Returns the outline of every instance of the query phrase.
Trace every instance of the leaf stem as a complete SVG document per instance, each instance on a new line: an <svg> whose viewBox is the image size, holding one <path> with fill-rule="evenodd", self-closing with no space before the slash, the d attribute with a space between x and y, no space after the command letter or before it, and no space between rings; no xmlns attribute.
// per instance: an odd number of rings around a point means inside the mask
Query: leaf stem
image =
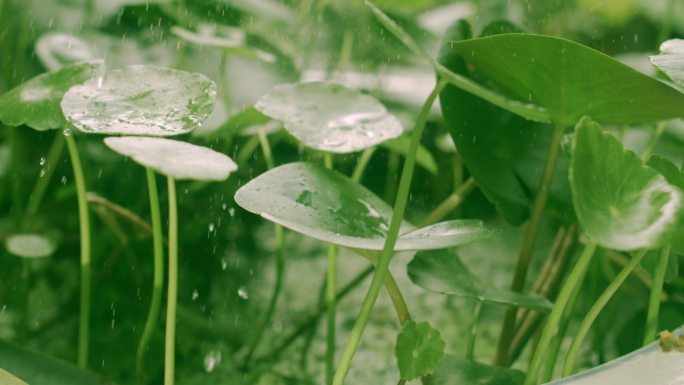
<svg viewBox="0 0 684 385"><path fill-rule="evenodd" d="M629 263L618 274L592 306L583 320L573 339L572 343L567 353L562 373L564 377L573 373L576 356L586 335L589 331L594 321L608 302L637 265L646 253L648 249L644 249L636 254Z"/></svg>
<svg viewBox="0 0 684 385"><path fill-rule="evenodd" d="M542 363L546 358L549 345L557 330L566 307L572 295L573 291L581 285L593 256L596 249L596 243L592 241L586 244L577 262L570 273L559 294L540 337L538 344L529 367L524 385L533 385L537 383L537 376Z"/></svg>
<svg viewBox="0 0 684 385"><path fill-rule="evenodd" d="M657 125L655 131L646 146L642 152L641 157L642 161L647 162L651 155L654 149L662 135L666 127L667 127L668 121L660 121Z"/></svg>
<svg viewBox="0 0 684 385"><path fill-rule="evenodd" d="M177 203L175 181L173 177L167 175L168 195L169 209L168 216L169 230L168 239L169 243L168 256L169 260L168 275L167 309L166 318L165 353L165 364L164 385L174 385L175 359L175 334L178 280L178 228Z"/></svg>
<svg viewBox="0 0 684 385"><path fill-rule="evenodd" d="M539 188L525 232L523 240L518 256L511 288L515 292L520 292L524 289L527 273L537 238L539 229L548 198L551 184L560 152L560 144L564 131L564 127L558 123L554 129ZM503 366L510 366L509 345L514 337L517 309L513 307L509 307L506 313L497 349L496 364Z"/></svg>
<svg viewBox="0 0 684 385"><path fill-rule="evenodd" d="M671 247L669 245L664 247L660 251L659 257L653 276L653 280L650 295L644 339L644 346L652 342L657 338L658 320L660 306L661 296L668 265Z"/></svg>
<svg viewBox="0 0 684 385"><path fill-rule="evenodd" d="M352 181L357 182L355 183L360 183L361 180L369 162L373 155L377 147L372 147L365 149L362 153L354 170L351 177Z"/></svg>
<svg viewBox="0 0 684 385"><path fill-rule="evenodd" d="M332 384L334 373L334 363L336 347L336 288L337 274L336 270L337 264L337 247L332 244L328 244L328 252L326 288L327 320L327 330L326 367L326 384Z"/></svg>
<svg viewBox="0 0 684 385"><path fill-rule="evenodd" d="M154 332L159 316L162 300L164 275L163 246L163 242L162 227L158 191L155 172L147 166L146 171L153 236L153 261L154 269L152 295L148 314L141 338L137 349L136 360L136 372L139 379L142 379L143 373L144 356L153 332Z"/></svg>
<svg viewBox="0 0 684 385"><path fill-rule="evenodd" d="M90 315L91 279L90 247L91 248L89 216L86 195L86 190L83 170L77 147L73 136L70 134L65 136L67 146L73 170L77 193L80 231L80 257L81 273L80 282L81 286L80 301L79 333L78 346L78 365L81 369L87 367L88 358Z"/></svg>
<svg viewBox="0 0 684 385"><path fill-rule="evenodd" d="M473 318L470 331L470 334L466 350L465 358L469 360L474 360L474 354L476 339L477 337L478 325L481 315L483 305L482 301L477 301L475 304Z"/></svg>
<svg viewBox="0 0 684 385"><path fill-rule="evenodd" d="M429 225L438 222L461 204L466 196L475 189L476 185L474 178L470 177L462 184L430 213L419 223L420 227Z"/></svg>
<svg viewBox="0 0 684 385"><path fill-rule="evenodd" d="M413 132L410 146L402 172L396 201L389 229L382 252L369 289L365 298L359 315L344 350L333 380L333 385L342 385L349 369L354 355L358 346L383 283L392 257L409 196L411 182L416 162L416 155L431 107L441 91L446 85L446 81L440 80L427 99L420 112Z"/></svg>

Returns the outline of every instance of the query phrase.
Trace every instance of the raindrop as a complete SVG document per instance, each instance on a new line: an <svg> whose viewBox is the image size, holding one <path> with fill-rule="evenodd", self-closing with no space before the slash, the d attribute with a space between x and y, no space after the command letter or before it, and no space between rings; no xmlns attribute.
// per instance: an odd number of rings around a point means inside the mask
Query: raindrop
<svg viewBox="0 0 684 385"><path fill-rule="evenodd" d="M238 289L238 296L246 301L249 297L246 287L243 286Z"/></svg>
<svg viewBox="0 0 684 385"><path fill-rule="evenodd" d="M45 169L41 169L39 175L39 177L43 178L46 172Z"/></svg>
<svg viewBox="0 0 684 385"><path fill-rule="evenodd" d="M235 214L235 209L231 207L231 208L228 209L228 213L230 217L233 217Z"/></svg>
<svg viewBox="0 0 684 385"><path fill-rule="evenodd" d="M221 352L219 351L210 351L205 355L204 360L204 368L207 373L211 372L217 367L221 364Z"/></svg>
<svg viewBox="0 0 684 385"><path fill-rule="evenodd" d="M65 128L63 131L63 135L68 137L69 136L71 135L71 130L69 128Z"/></svg>
<svg viewBox="0 0 684 385"><path fill-rule="evenodd" d="M192 294L192 300L194 301L198 299L199 295L199 294L198 290L194 290Z"/></svg>
<svg viewBox="0 0 684 385"><path fill-rule="evenodd" d="M61 181L61 182L64 186L67 182L67 180L66 176L62 176Z"/></svg>
<svg viewBox="0 0 684 385"><path fill-rule="evenodd" d="M226 270L228 266L228 262L226 258L222 258L221 261L221 267L224 272Z"/></svg>
<svg viewBox="0 0 684 385"><path fill-rule="evenodd" d="M46 164L46 159L45 157L41 157L40 160L40 165L43 166Z"/></svg>
<svg viewBox="0 0 684 385"><path fill-rule="evenodd" d="M215 226L214 223L210 223L208 226L208 228L209 232L213 232L215 230Z"/></svg>

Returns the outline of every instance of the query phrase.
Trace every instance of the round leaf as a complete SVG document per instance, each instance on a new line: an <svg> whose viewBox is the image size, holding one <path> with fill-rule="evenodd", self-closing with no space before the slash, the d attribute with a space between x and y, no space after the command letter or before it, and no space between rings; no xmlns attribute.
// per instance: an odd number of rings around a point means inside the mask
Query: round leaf
<svg viewBox="0 0 684 385"><path fill-rule="evenodd" d="M469 65L514 98L545 107L551 115L554 122L565 126L574 124L584 115L591 116L599 122L619 124L650 122L684 116L684 94L658 80L651 78L600 52L583 45L561 38L539 35L512 33L453 42L449 47L460 54Z"/></svg>
<svg viewBox="0 0 684 385"><path fill-rule="evenodd" d="M488 385L520 385L524 383L525 376L521 371L487 365L468 360L447 355L431 377L430 385L453 385L457 384Z"/></svg>
<svg viewBox="0 0 684 385"><path fill-rule="evenodd" d="M61 69L46 73L33 78L0 96L0 119L5 125L16 126L24 124L34 129L41 131L64 128L66 124L60 105L63 95L72 87L94 77L101 69L104 64L100 61L92 61L65 66Z"/></svg>
<svg viewBox="0 0 684 385"><path fill-rule="evenodd" d="M432 328L428 322L423 322L417 323L411 320L406 323L398 335L395 353L400 373L402 379L410 380L424 376L432 373L442 360L444 356L445 343L437 329Z"/></svg>
<svg viewBox="0 0 684 385"><path fill-rule="evenodd" d="M43 65L50 70L54 70L70 64L93 59L97 56L85 41L71 34L56 32L49 32L40 36L36 43L35 51L38 57Z"/></svg>
<svg viewBox="0 0 684 385"><path fill-rule="evenodd" d="M5 246L10 253L19 257L30 258L40 258L47 257L53 254L57 247L56 241L39 234L16 234L8 237L5 242Z"/></svg>
<svg viewBox="0 0 684 385"><path fill-rule="evenodd" d="M661 54L650 58L653 64L668 75L674 82L681 86L684 86L684 40L680 39L672 39L662 43L660 47Z"/></svg>
<svg viewBox="0 0 684 385"><path fill-rule="evenodd" d="M166 136L187 133L200 126L212 110L216 99L216 85L203 75L152 66L136 65L124 69L108 71L104 77L94 78L82 85L73 87L65 94L61 104L64 114L68 121L80 130L87 133L134 135Z"/></svg>
<svg viewBox="0 0 684 385"><path fill-rule="evenodd" d="M355 183L345 176L316 164L301 162L283 165L267 172L253 179L236 192L235 199L240 206L269 220L316 239L354 249L377 251L382 250L392 214L392 208L362 185ZM416 230L414 226L403 222L395 250L416 250L449 247L490 237L493 234L478 221L451 221Z"/></svg>
<svg viewBox="0 0 684 385"><path fill-rule="evenodd" d="M149 167L162 174L178 179L207 180L224 181L232 171L237 170L237 166L228 156L205 147L195 145L184 142L162 138L134 137L109 137L104 139L105 144L113 150L125 156L131 157L134 161L145 167Z"/></svg>
<svg viewBox="0 0 684 385"><path fill-rule="evenodd" d="M339 153L347 153L365 149L401 135L403 131L400 121L387 111L381 103L369 96L335 83L321 82L307 82L309 83L289 84L276 86L259 100L254 107L266 115L284 122L285 129L306 145L318 150Z"/></svg>
<svg viewBox="0 0 684 385"><path fill-rule="evenodd" d="M570 169L570 179L575 209L579 221L587 235L603 247L619 250L632 250L640 248L654 248L668 242L668 238L675 226L683 201L682 192L674 186L668 183L665 178L653 169L646 166L633 152L625 150L619 141L609 134L602 132L600 125L584 117L577 126L573 141L573 151Z"/></svg>
<svg viewBox="0 0 684 385"><path fill-rule="evenodd" d="M485 302L488 302L547 311L551 309L552 303L542 296L530 293L518 293L506 290L501 290L487 286L473 274L461 260L454 250L437 250L433 251L424 251L417 253L407 267L407 273L411 281L418 286L426 290L442 294L470 298Z"/></svg>
<svg viewBox="0 0 684 385"><path fill-rule="evenodd" d="M247 45L246 36L243 30L235 28L205 24L200 24L196 32L175 26L171 28L171 32L182 39L197 45L203 46L207 46L221 49L228 53L261 59L266 62L275 62L276 59L274 55L254 48Z"/></svg>

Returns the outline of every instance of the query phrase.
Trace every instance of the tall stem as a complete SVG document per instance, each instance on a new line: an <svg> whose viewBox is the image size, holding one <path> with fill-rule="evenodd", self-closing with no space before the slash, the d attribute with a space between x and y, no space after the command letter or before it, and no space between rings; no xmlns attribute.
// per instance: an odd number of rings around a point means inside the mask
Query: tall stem
<svg viewBox="0 0 684 385"><path fill-rule="evenodd" d="M521 292L524 288L527 274L541 222L546 205L560 150L560 144L564 131L564 127L558 123L554 130L537 195L535 199L530 219L526 228L521 248L519 252L513 280L511 287L512 291ZM515 307L509 307L506 313L497 349L496 364L507 367L510 363L509 346L514 336L517 310Z"/></svg>
<svg viewBox="0 0 684 385"><path fill-rule="evenodd" d="M637 253L623 269L618 274L592 306L580 325L574 337L571 345L567 353L563 371L563 376L567 376L573 373L576 356L586 335L590 329L593 323L608 302L647 252L647 249Z"/></svg>
<svg viewBox="0 0 684 385"><path fill-rule="evenodd" d="M57 166L57 164L63 153L64 147L64 137L61 133L57 133L50 148L44 167L45 172L37 180L29 199L24 217L25 219L34 215L37 211L41 203L48 185Z"/></svg>
<svg viewBox="0 0 684 385"><path fill-rule="evenodd" d="M425 126L430 109L436 98L447 83L441 79L431 93L423 106L419 115L413 132L410 146L402 172L389 230L369 289L365 298L359 315L344 350L333 380L333 385L342 385L349 369L354 355L358 346L385 278L397 239L408 200L411 182L416 162L416 154Z"/></svg>
<svg viewBox="0 0 684 385"><path fill-rule="evenodd" d="M327 319L327 338L326 361L326 384L332 384L334 372L334 363L336 347L336 287L337 275L336 271L337 263L337 247L332 244L328 244L328 266L327 270L326 289Z"/></svg>
<svg viewBox="0 0 684 385"><path fill-rule="evenodd" d="M77 147L73 135L65 135L68 150L73 170L77 193L80 231L80 246L81 282L78 351L78 366L86 369L88 360L90 308L91 288L91 269L90 252L91 246L89 216L86 197L86 190L83 170Z"/></svg>
<svg viewBox="0 0 684 385"><path fill-rule="evenodd" d="M162 227L157 185L154 171L150 168L146 168L151 218L153 234L153 256L154 270L152 295L148 315L138 347L136 358L136 369L138 378L141 380L143 373L144 356L151 337L156 327L159 316L162 299L164 266L163 257L163 246Z"/></svg>
<svg viewBox="0 0 684 385"><path fill-rule="evenodd" d="M475 305L473 318L468 343L467 345L465 358L469 360L474 360L474 354L475 346L477 335L478 325L480 318L483 304L482 301L477 301Z"/></svg>
<svg viewBox="0 0 684 385"><path fill-rule="evenodd" d="M166 323L165 346L165 366L164 385L174 385L175 359L175 334L178 280L178 228L177 205L175 182L172 176L167 176L169 209L168 248L169 267L168 265L168 282L167 305Z"/></svg>
<svg viewBox="0 0 684 385"><path fill-rule="evenodd" d="M526 379L524 385L535 385L537 382L537 378L539 370L543 361L546 357L549 345L557 330L565 309L576 287L581 284L594 254L596 247L596 242L590 241L585 247L576 264L570 273L560 292L541 335L528 370Z"/></svg>
<svg viewBox="0 0 684 385"><path fill-rule="evenodd" d="M656 337L658 326L658 319L660 307L660 301L669 259L670 251L670 246L665 246L660 251L659 258L653 276L653 281L649 301L644 339L644 346L654 341Z"/></svg>
<svg viewBox="0 0 684 385"><path fill-rule="evenodd" d="M475 189L476 185L475 178L469 177L466 182L462 184L440 204L420 222L419 226L426 226L437 222L442 219L460 205L466 196Z"/></svg>
<svg viewBox="0 0 684 385"><path fill-rule="evenodd" d="M375 151L377 147L370 147L363 151L353 172L351 178L355 182L360 183L366 168Z"/></svg>

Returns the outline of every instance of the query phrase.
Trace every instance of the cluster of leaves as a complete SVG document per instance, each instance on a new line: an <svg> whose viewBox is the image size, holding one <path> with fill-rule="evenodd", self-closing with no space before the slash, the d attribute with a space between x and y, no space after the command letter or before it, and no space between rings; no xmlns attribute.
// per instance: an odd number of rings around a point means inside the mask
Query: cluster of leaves
<svg viewBox="0 0 684 385"><path fill-rule="evenodd" d="M525 19L517 20L546 35L532 34L506 20L483 25L477 38L470 23L455 16L448 30L429 20L449 9L442 1L381 2L275 1L126 2L55 2L47 7L56 15L67 14L49 22L8 0L0 3L0 19L8 21L8 9L22 16L6 28L18 36L11 56L9 45L0 47L3 77L0 83L0 121L6 126L0 143L0 236L8 253L22 258L1 258L0 336L28 347L38 347L63 360L73 360L79 293L84 291L74 256L84 240L82 214L76 222L75 194L83 201L77 173L75 190L62 153L64 136L72 147L73 135L99 133L110 137L79 136L90 209L99 219L92 228L94 266L91 373L12 345L0 346L0 380L9 383L160 383L165 364L161 358L163 328L153 328L148 342L143 331L151 278L159 267L149 261L151 238L169 243L170 256L177 238L158 236L153 212L148 225L143 173L110 153L107 148L169 178L169 218L176 209L174 179L185 180L180 195L180 310L178 316L178 366L179 383L320 383L324 373L329 381L335 352L335 301L352 291L366 275L335 292L336 246L376 267L373 283L363 305L372 308L383 281L399 316L399 325L377 327L393 334L401 326L392 345L401 382L420 378L431 383L521 384L551 379L564 339L572 339L562 375L573 373L575 356L590 328L595 334L583 368L607 361L654 340L657 328L673 328L683 323L679 253L684 253L684 173L675 163L681 161L681 123L684 114L684 45L681 40L667 40L650 60L661 72L654 77L644 74L586 45L552 35L558 18L583 15L583 1L553 8L553 2L524 6ZM316 280L297 273L298 283L286 280L283 267L306 252L307 264L329 244L328 297L286 315L296 305L284 302L288 289L315 285ZM412 321L400 290L423 290L476 308L470 331L460 323L430 324L431 313L448 313L444 308L422 305ZM501 320L498 310L509 308L495 359L502 368L475 362L475 336L497 333ZM342 383L370 313L343 317L355 321L334 384ZM409 252L411 261L404 266L413 287L397 285L392 272L385 272L394 252ZM331 320L324 360L310 352L321 314L327 310ZM564 31L565 35L612 53L629 48L610 45L611 26L605 26L605 40L587 40L583 31ZM499 236L498 227L515 231L515 248L488 255L487 243ZM421 109L421 102L402 91L402 81L411 92L436 77L437 85ZM513 286L477 269L479 259L493 258ZM509 15L499 7L482 5L476 20ZM301 365L281 353L303 338ZM532 357L527 373L507 368L526 351ZM147 352L135 380L131 346ZM401 80L387 86L367 86L393 70ZM275 245L265 241L264 222L251 212L275 224ZM656 39L634 39L631 48L653 48ZM445 336L470 333L465 358L460 357L466 338L455 341ZM277 254L274 283L262 279ZM627 360L620 361L595 376L612 376ZM307 369L306 362L325 362L329 372ZM653 344L638 353L645 360L658 353ZM664 18L640 23L656 30ZM544 242L539 234L557 233L554 242ZM426 48L441 40L435 59ZM682 365L661 371L663 381ZM395 371L377 381L396 382ZM469 259L467 248L484 247ZM51 183L54 175L65 175L61 184ZM439 92L439 113L431 105ZM630 380L643 383L649 372ZM575 338L565 336L577 324Z"/></svg>

